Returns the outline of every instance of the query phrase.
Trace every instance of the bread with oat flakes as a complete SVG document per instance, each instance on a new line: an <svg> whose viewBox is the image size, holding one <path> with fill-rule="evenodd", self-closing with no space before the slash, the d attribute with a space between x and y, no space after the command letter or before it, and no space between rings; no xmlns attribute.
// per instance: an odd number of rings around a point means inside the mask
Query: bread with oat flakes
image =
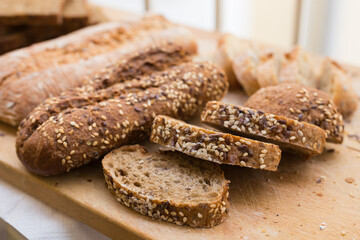
<svg viewBox="0 0 360 240"><path fill-rule="evenodd" d="M112 151L105 156L102 162L107 187L119 202L134 210L150 217L179 225L187 225L193 227L212 227L219 224L225 220L229 211L229 182L224 177L224 173L217 164L205 161L199 160L181 153L170 151L163 151L148 153L146 149L139 145L128 145Z"/></svg>
<svg viewBox="0 0 360 240"><path fill-rule="evenodd" d="M62 96L49 99L43 104L38 106L20 125L17 134L16 149L18 157L29 170L37 174L46 176L59 174L99 159L112 150L123 145L135 143L145 138L149 133L152 121L157 114L165 114L183 119L191 118L208 100L221 99L227 91L228 85L225 75L214 65L206 62L202 63L188 62L148 75L122 83L117 83L101 90L89 92L79 92L74 95Z"/></svg>
<svg viewBox="0 0 360 240"><path fill-rule="evenodd" d="M202 122L218 127L229 130L240 135L254 139L275 144L279 146L284 151L292 153L299 153L303 155L310 156L317 155L323 152L326 138L326 134L324 130L312 124L302 122L286 117L263 112L258 110L248 108L214 101L209 101L202 113L201 118Z"/></svg>
<svg viewBox="0 0 360 240"><path fill-rule="evenodd" d="M153 142L201 159L214 162L221 164L238 165L238 166L276 171L281 158L281 151L278 146L271 144L223 133L217 132L207 129L201 128L167 116L159 115L154 120L152 127L150 140Z"/></svg>
<svg viewBox="0 0 360 240"><path fill-rule="evenodd" d="M334 104L329 95L322 91L295 83L283 83L281 84L261 89L249 98L244 105L246 107L286 117L313 124L325 130L327 137L327 141L336 143L340 143L343 141L344 129L343 117Z"/></svg>

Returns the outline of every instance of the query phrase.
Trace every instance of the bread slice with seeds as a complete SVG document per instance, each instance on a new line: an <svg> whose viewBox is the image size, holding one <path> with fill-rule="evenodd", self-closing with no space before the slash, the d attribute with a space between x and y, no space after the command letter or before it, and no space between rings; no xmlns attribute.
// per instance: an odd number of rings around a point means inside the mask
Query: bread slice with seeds
<svg viewBox="0 0 360 240"><path fill-rule="evenodd" d="M195 115L208 100L220 100L226 93L228 86L225 74L212 64L205 62L197 63L189 62L180 64L152 74L143 76L123 83L117 83L106 88L95 91L76 92L72 95L56 97L49 99L34 109L32 113L21 122L17 134L16 149L18 157L29 170L37 174L49 176L62 173L99 159L114 149L127 144L137 143L150 134L150 128L154 117L158 114L166 114L178 118L187 119Z"/></svg>
<svg viewBox="0 0 360 240"><path fill-rule="evenodd" d="M294 153L298 153L310 156L322 153L326 138L326 134L324 130L312 124L302 122L282 116L279 116L248 108L214 101L209 101L202 113L201 120L205 123L235 132L243 136L253 138L259 140L273 143L279 146L282 150Z"/></svg>
<svg viewBox="0 0 360 240"><path fill-rule="evenodd" d="M330 96L324 92L313 88L304 86L296 83L282 83L278 85L260 89L248 99L244 105L246 107L294 119L299 121L311 123L325 130L327 137L327 141L336 143L340 143L343 141L344 127L342 115L338 111Z"/></svg>
<svg viewBox="0 0 360 240"><path fill-rule="evenodd" d="M240 166L258 169L263 169L272 171L276 171L281 158L281 151L278 146L224 133L217 132L191 125L179 120L167 116L159 115L154 119L150 140L157 143L195 157L221 164L239 165Z"/></svg>
<svg viewBox="0 0 360 240"><path fill-rule="evenodd" d="M318 84L318 88L324 91L329 94L332 98L335 104L338 108L341 114L345 117L352 115L356 110L358 106L358 97L352 85L352 80L350 76L344 68L338 63L334 61L329 58L326 58L323 63L321 76Z"/></svg>
<svg viewBox="0 0 360 240"><path fill-rule="evenodd" d="M105 156L102 162L107 187L114 195L119 202L136 211L153 218L181 225L187 225L193 227L212 227L219 224L225 220L229 211L229 194L228 189L229 182L224 177L224 173L217 164L197 159L178 152L164 151L148 153L146 149L139 145L130 145L114 150Z"/></svg>

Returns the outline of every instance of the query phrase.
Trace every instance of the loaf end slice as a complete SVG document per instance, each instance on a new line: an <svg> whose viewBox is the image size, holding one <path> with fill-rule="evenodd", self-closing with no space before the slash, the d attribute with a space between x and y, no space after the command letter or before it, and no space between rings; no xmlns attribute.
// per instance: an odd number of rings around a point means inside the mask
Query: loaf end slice
<svg viewBox="0 0 360 240"><path fill-rule="evenodd" d="M292 153L298 153L309 156L316 155L322 153L326 139L326 134L324 130L312 124L302 122L289 118L259 111L244 107L213 101L207 102L207 104L202 114L201 119L203 122L211 125L232 131L239 134L239 135L276 144L279 145L282 150Z"/></svg>
<svg viewBox="0 0 360 240"><path fill-rule="evenodd" d="M229 211L229 194L228 189L229 182L224 177L223 171L217 164L196 159L180 153L171 151L148 153L146 149L139 145L128 145L115 150L106 155L102 162L107 187L115 196L118 201L128 207L142 214L161 220L181 225L187 225L193 227L211 227L221 223L226 219Z"/></svg>
<svg viewBox="0 0 360 240"><path fill-rule="evenodd" d="M276 145L262 142L228 134L213 131L188 124L182 121L165 116L159 115L154 119L150 140L157 143L195 157L205 160L215 162L221 164L238 165L238 166L276 171L281 158L281 149Z"/></svg>

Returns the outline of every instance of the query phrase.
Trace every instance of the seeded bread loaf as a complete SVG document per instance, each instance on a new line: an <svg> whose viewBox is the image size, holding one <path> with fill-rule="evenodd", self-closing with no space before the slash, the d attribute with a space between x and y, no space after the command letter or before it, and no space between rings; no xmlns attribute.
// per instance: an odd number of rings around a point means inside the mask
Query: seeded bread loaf
<svg viewBox="0 0 360 240"><path fill-rule="evenodd" d="M344 127L342 114L338 112L336 107L331 99L329 95L319 90L294 83L283 83L278 85L260 89L248 99L244 106L250 108L256 109L261 111L278 115L313 124L325 130L327 137L327 141L338 143L343 142Z"/></svg>
<svg viewBox="0 0 360 240"><path fill-rule="evenodd" d="M35 25L33 24L44 25L45 22L47 25L56 25L61 23L63 11L65 0L53 0L49 1L45 0L0 0L0 25L17 25L28 24Z"/></svg>
<svg viewBox="0 0 360 240"><path fill-rule="evenodd" d="M224 221L228 215L229 209L229 194L228 189L229 182L224 178L224 174L220 167L214 163L199 160L180 153L169 151L164 152L148 153L144 147L137 145L124 146L111 152L105 156L102 162L107 187L114 195L119 202L143 214L153 218L181 225L187 225L193 227L212 227Z"/></svg>
<svg viewBox="0 0 360 240"><path fill-rule="evenodd" d="M0 120L13 125L18 125L20 121L30 113L36 106L49 97L57 96L62 92L80 86L92 76L104 71L105 67L110 66L106 69L114 69L116 70L107 82L113 81L113 79L125 80L123 76L127 75L126 79L131 79L148 71L158 70L162 70L168 66L174 65L180 62L186 61L187 56L196 53L196 43L193 37L187 30L176 27L172 27L163 30L153 31L153 34L145 38L136 38L131 42L125 43L119 49L81 61L71 64L67 64L30 74L17 80L5 81L0 87ZM109 78L109 73L104 74L103 78Z"/></svg>
<svg viewBox="0 0 360 240"><path fill-rule="evenodd" d="M163 115L158 115L154 120L152 127L150 140L154 142L195 157L205 160L215 162L221 164L227 164L258 169L263 169L272 171L276 171L281 158L281 151L278 146L232 135L213 131L188 124L182 121Z"/></svg>
<svg viewBox="0 0 360 240"><path fill-rule="evenodd" d="M201 120L205 123L235 132L243 136L259 140L276 144L284 151L292 153L298 153L309 156L316 155L322 153L326 138L326 134L324 130L312 124L304 122L300 122L296 120L285 117L267 113L244 107L213 101L209 101L202 113Z"/></svg>
<svg viewBox="0 0 360 240"><path fill-rule="evenodd" d="M344 68L338 63L334 61L329 58L326 58L323 63L321 76L318 84L318 88L324 91L329 94L332 98L340 113L345 117L351 116L356 110L358 105L358 99L359 97L356 93L352 85L352 80L350 76Z"/></svg>
<svg viewBox="0 0 360 240"><path fill-rule="evenodd" d="M34 173L47 176L59 174L87 163L99 159L112 150L125 144L136 143L148 135L152 121L156 115L161 113L184 119L191 117L200 109L203 104L210 100L220 99L225 95L228 85L225 75L211 63L194 63L190 62L172 67L162 72L158 72L124 83L119 83L111 86L106 89L101 89L99 93L80 93L78 97L70 98L63 96L51 99L36 108L20 125L17 135L16 149L18 157L27 168Z"/></svg>

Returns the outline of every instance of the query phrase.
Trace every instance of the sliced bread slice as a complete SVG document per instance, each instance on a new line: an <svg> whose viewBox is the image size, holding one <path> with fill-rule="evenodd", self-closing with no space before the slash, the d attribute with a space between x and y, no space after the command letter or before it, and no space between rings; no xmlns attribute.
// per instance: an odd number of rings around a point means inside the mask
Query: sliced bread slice
<svg viewBox="0 0 360 240"><path fill-rule="evenodd" d="M215 126L231 130L243 136L272 143L279 145L282 150L292 153L298 153L309 156L316 155L322 153L326 138L326 134L324 130L312 124L304 122L300 122L296 120L282 116L279 116L248 108L214 101L207 102L207 104L202 114L201 119L203 122Z"/></svg>
<svg viewBox="0 0 360 240"><path fill-rule="evenodd" d="M229 211L229 182L224 177L224 173L217 164L193 158L181 153L169 151L150 153L143 147L139 145L122 146L106 155L102 162L105 177L108 188L115 196L119 202L143 214L151 217L180 225L188 225L192 227L211 227L221 223L226 219Z"/></svg>
<svg viewBox="0 0 360 240"><path fill-rule="evenodd" d="M273 51L275 52L271 52L261 55L259 58L259 63L257 69L257 81L259 85L260 88L266 87L278 84L279 79L279 75L281 63L281 55L279 52Z"/></svg>
<svg viewBox="0 0 360 240"><path fill-rule="evenodd" d="M182 121L165 116L157 115L153 122L150 140L155 143L157 143L195 157L221 164L239 165L240 166L258 169L263 169L272 171L276 171L281 158L281 151L279 147L275 145L228 134L214 131L188 124Z"/></svg>
<svg viewBox="0 0 360 240"><path fill-rule="evenodd" d="M303 84L310 87L316 87L317 84L312 64L308 55L300 46L295 46L292 50L284 54L281 60L281 65L279 75L279 83L286 82L294 82L299 84Z"/></svg>
<svg viewBox="0 0 360 240"><path fill-rule="evenodd" d="M338 63L334 61L329 58L326 58L323 63L322 73L318 84L318 88L329 94L332 98L334 102L341 114L345 117L352 115L356 111L358 104L358 97L352 85L352 80L350 76L344 68Z"/></svg>

